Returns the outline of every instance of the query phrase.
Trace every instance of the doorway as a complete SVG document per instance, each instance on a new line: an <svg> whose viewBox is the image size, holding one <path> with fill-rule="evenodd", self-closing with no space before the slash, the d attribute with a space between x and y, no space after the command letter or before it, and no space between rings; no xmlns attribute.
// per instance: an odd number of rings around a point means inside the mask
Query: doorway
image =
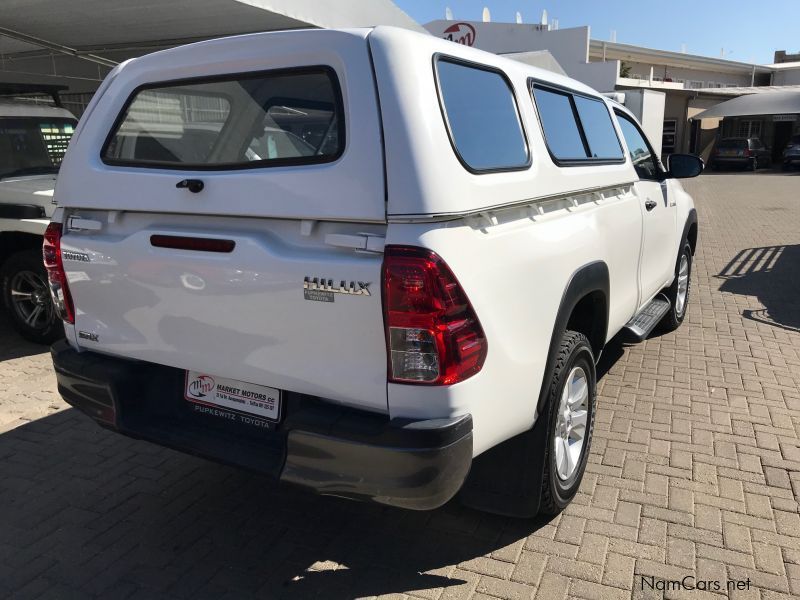
<svg viewBox="0 0 800 600"><path fill-rule="evenodd" d="M782 162L782 153L790 138L791 138L794 122L775 122L772 149L772 159L775 164Z"/></svg>

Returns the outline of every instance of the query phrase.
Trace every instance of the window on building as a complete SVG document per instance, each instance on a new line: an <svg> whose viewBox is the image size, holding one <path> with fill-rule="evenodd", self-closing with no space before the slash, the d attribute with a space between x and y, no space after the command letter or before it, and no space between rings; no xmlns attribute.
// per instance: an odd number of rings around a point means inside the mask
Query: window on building
<svg viewBox="0 0 800 600"><path fill-rule="evenodd" d="M551 88L535 84L532 89L548 148L556 161L575 161L600 160L623 161L623 151L612 122L610 113L604 101L564 90Z"/></svg>
<svg viewBox="0 0 800 600"><path fill-rule="evenodd" d="M662 153L666 154L670 154L675 152L677 130L677 120L673 119L665 119L663 123L662 144Z"/></svg>
<svg viewBox="0 0 800 600"><path fill-rule="evenodd" d="M748 138L753 137L760 137L762 128L762 122L759 120L741 120L736 123L734 133L732 137Z"/></svg>
<svg viewBox="0 0 800 600"><path fill-rule="evenodd" d="M705 82L700 80L689 80L688 85L689 89L700 89L704 87L705 87Z"/></svg>
<svg viewBox="0 0 800 600"><path fill-rule="evenodd" d="M437 63L437 73L441 96L442 107L453 145L463 163L470 169L476 171L503 170L523 168L529 164L529 152L515 99L510 85L500 72L475 65L441 59Z"/></svg>

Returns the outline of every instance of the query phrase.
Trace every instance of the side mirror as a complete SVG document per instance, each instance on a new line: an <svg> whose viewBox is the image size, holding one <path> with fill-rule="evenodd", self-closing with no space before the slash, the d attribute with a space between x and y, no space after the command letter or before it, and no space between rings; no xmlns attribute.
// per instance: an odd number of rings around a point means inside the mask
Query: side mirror
<svg viewBox="0 0 800 600"><path fill-rule="evenodd" d="M670 154L667 159L668 176L676 178L692 178L701 174L704 169L705 163L700 157L690 154Z"/></svg>

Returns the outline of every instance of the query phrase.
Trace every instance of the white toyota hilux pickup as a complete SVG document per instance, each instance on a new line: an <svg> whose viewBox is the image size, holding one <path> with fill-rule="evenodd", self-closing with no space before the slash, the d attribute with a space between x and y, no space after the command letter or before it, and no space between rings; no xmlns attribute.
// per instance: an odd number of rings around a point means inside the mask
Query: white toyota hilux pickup
<svg viewBox="0 0 800 600"><path fill-rule="evenodd" d="M56 190L57 208L43 249L55 303L66 324L67 339L51 348L61 394L68 402L117 432L257 471L321 493L416 509L436 508L458 494L470 506L518 516L560 511L575 495L586 466L596 407L596 362L606 342L624 329L642 340L657 326L673 330L685 319L697 226L693 203L676 178L697 176L704 166L697 157L674 154L665 170L630 112L577 81L430 36L388 27L359 30L310 30L247 35L193 44L128 61L113 70L95 96L68 150Z"/></svg>
<svg viewBox="0 0 800 600"><path fill-rule="evenodd" d="M74 116L64 108L2 100L0 104L0 307L5 308L11 323L18 332L31 341L48 344L63 336L61 323L53 309L41 256L43 235L54 211L53 192L60 163L77 122Z"/></svg>

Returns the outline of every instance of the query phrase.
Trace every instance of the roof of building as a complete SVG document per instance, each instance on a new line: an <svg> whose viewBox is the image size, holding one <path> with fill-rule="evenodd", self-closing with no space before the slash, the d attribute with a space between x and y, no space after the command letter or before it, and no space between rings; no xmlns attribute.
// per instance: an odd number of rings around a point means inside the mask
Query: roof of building
<svg viewBox="0 0 800 600"><path fill-rule="evenodd" d="M800 69L800 61L794 61L790 62L776 63L764 65L772 69L779 70L785 70Z"/></svg>
<svg viewBox="0 0 800 600"><path fill-rule="evenodd" d="M776 93L785 91L800 92L800 85L787 85L785 86L747 86L737 87L715 88L686 89L687 91L696 92L703 94L729 96L738 96L756 94Z"/></svg>
<svg viewBox="0 0 800 600"><path fill-rule="evenodd" d="M770 73L772 69L768 66L684 53L643 47L615 42L610 42L592 39L590 43L590 54L594 56L602 56L604 52L607 59L612 59L651 62L656 59L660 65L665 65L677 68L700 68L729 73L752 73L754 69L756 73Z"/></svg>

